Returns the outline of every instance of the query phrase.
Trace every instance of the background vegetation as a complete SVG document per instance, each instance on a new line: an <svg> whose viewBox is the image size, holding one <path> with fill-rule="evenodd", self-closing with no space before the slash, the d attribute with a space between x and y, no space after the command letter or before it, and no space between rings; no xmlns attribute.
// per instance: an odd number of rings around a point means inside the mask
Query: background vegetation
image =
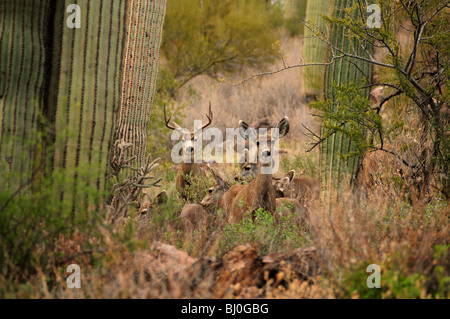
<svg viewBox="0 0 450 319"><path fill-rule="evenodd" d="M75 174L80 180L89 181L98 166L81 163L73 173L69 167L53 170L52 178L40 177L39 183L29 182L11 190L5 182L0 189L0 296L6 298L383 298L450 298L448 174L448 54L449 49L448 6L423 29L424 51L417 51L417 61L408 78L397 69L406 66L418 32L411 31L423 22L413 12L426 12L447 3L443 1L381 1L384 25L380 30L371 30L369 34L346 15L329 17L328 24L336 24L351 39L374 37L395 49L394 54L385 53L376 45L372 56L378 61L395 64L396 68L373 67L373 83L389 84L382 90L370 85L371 99L361 92L369 83L350 81L344 86L331 82L325 85L334 92L332 100L320 100L309 107L302 88L305 68L292 68L237 85L245 77L298 64L303 53L305 25L297 20L305 16L306 1L189 1L168 0L160 70L148 131L147 151L141 164L126 151L133 145L125 142L116 143L108 173L106 192L82 183L70 204L61 203L60 191L67 188L67 174ZM210 100L213 107L213 125L219 128L235 127L241 118L249 122L265 117L274 123L289 115L291 128L287 138L279 143L282 150L280 176L292 169L299 175L320 178L321 166L318 139L321 129L336 130L354 142L351 153L335 152L335 157L344 162L350 154L361 158L355 184L341 183L335 190L323 189L326 194L337 193L339 198L330 196L327 204L312 208L307 225L296 223L288 217L277 225L266 211L259 210L255 221L249 217L236 224L225 225L223 213L216 208L209 211L206 223L194 230L187 230L179 216L185 202L177 194L174 181L177 171L168 154L171 148L169 131L164 125L164 104L180 125L188 127L205 111ZM218 277L205 270L237 259L236 255L254 254L266 262L284 256L283 263L289 263L298 251L315 254L316 259L305 259L294 269L285 269L276 276L269 271L261 284L247 284L246 276L234 277L225 271ZM421 109L423 98L411 84L412 77L425 86L425 97L440 104L439 122ZM142 188L152 200L164 188L170 200L152 205L145 217L138 214ZM72 263L80 265L82 272L82 289L67 289L65 268ZM189 202L200 202L213 180L209 176L191 185ZM381 289L368 289L366 267L378 263L381 271ZM88 196L108 199L105 207L85 206L82 201ZM239 167L229 164L217 167L231 181ZM296 275L306 265L321 271L307 278ZM1 179L20 173L2 164L0 170ZM434 62L429 65L421 61L430 56ZM431 47L438 55L430 55L426 47ZM40 151L38 142L28 146Z"/></svg>

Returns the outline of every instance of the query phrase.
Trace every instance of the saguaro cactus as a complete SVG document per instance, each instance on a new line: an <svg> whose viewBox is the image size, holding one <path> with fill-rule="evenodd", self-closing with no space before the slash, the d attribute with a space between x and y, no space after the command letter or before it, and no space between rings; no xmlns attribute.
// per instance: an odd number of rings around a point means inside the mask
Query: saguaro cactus
<svg viewBox="0 0 450 319"><path fill-rule="evenodd" d="M324 66L310 66L303 69L302 73L301 92L307 97L316 97L320 95L322 91L324 72L325 71ZM305 28L304 35L303 52L303 56L306 63L324 63L326 56L326 44L322 41L314 36L310 29ZM322 16L328 16L330 9L330 0L307 0L306 15L305 19L307 23L311 23L321 30L326 30L326 21Z"/></svg>
<svg viewBox="0 0 450 319"><path fill-rule="evenodd" d="M129 12L129 31L125 51L123 84L122 89L120 107L118 114L118 125L115 139L134 144L131 155L138 157L136 163L140 166L146 157L147 139L146 133L149 122L159 69L159 51L161 46L163 25L166 9L166 0L157 1L132 1Z"/></svg>
<svg viewBox="0 0 450 319"><path fill-rule="evenodd" d="M346 161L339 154L346 155L353 151L355 146L352 140L346 135L339 131L322 143L320 153L320 171L322 186L328 187L332 186L336 186L343 180L347 179L351 180L354 176L360 160L359 156L350 156ZM332 107L336 109L340 107L335 98L334 85L341 86L349 86L352 82L357 86L361 86L365 78L370 81L372 72L372 64L363 60L354 58L337 59L334 64L326 67L324 91L325 99L332 102ZM350 54L357 54L358 56L368 58L366 51L362 48L362 44L370 52L372 47L370 43L359 43L357 39L351 39L346 36L343 25L339 23L332 23L329 36L333 45ZM332 18L343 19L346 13L345 9L353 6L358 1L354 0L332 0ZM360 92L368 98L370 92L368 88ZM328 132L322 127L322 136L326 136ZM359 14L359 11L354 11L355 15ZM331 54L330 49L327 54ZM332 59L329 56L327 60Z"/></svg>
<svg viewBox="0 0 450 319"><path fill-rule="evenodd" d="M47 54L45 46L45 37L46 19L49 9L49 1L3 0L0 4L0 136L0 170L1 190L6 188L14 190L29 180L32 174L33 158L32 154L36 145L38 120L40 113L40 105L42 98L42 90L45 74L43 66L46 60Z"/></svg>
<svg viewBox="0 0 450 319"><path fill-rule="evenodd" d="M73 203L82 190L104 190L107 165L117 121L134 125L119 125L119 131L126 140L130 133L136 146L135 151L140 155L145 152L145 128L150 114L156 79L158 72L159 50L167 0L113 1L68 0L64 1L38 0L4 0L0 5L0 48L1 55L0 106L0 162L9 164L9 177L15 172L21 172L19 179L11 179L11 186L15 188L31 176L33 159L42 162L50 175L58 174L59 179L64 178L64 189L59 189L64 202ZM68 7L76 3L81 14L81 28L70 28L66 21L71 13L66 12ZM51 132L46 138L46 149L36 154L36 135L43 130Z"/></svg>

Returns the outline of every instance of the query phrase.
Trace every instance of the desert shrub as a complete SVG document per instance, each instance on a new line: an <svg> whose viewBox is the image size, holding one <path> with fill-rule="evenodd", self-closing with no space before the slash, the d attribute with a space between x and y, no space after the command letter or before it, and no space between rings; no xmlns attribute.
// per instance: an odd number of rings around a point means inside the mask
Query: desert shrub
<svg viewBox="0 0 450 319"><path fill-rule="evenodd" d="M268 4L257 0L243 1L227 1L207 0L193 3L182 0L171 0L168 4L162 49L165 59L165 63L170 71L177 80L180 87L196 76L206 74L215 78L219 78L220 74L231 74L247 66L261 66L273 61L275 55L270 45L279 38L279 28L283 20L281 6L276 3Z"/></svg>
<svg viewBox="0 0 450 319"><path fill-rule="evenodd" d="M309 239L293 221L295 216L283 217L281 221L278 225L274 223L274 219L270 213L260 208L255 211L255 220L252 219L251 213L247 213L243 220L237 223L229 224L224 227L224 231L219 243L218 255L222 255L236 246L242 244L249 243L255 245L260 254L267 254L275 252L285 252L308 244Z"/></svg>
<svg viewBox="0 0 450 319"><path fill-rule="evenodd" d="M340 192L344 194L337 200L319 209L312 216L313 241L319 250L324 266L324 276L335 288L337 297L346 298L448 298L448 281L450 277L448 259L448 234L449 226L447 217L449 208L447 203L440 200L434 200L426 206L412 205L404 198L391 198L372 193L370 198L357 198L347 192ZM370 264L379 264L381 272L381 288L368 289L366 281L370 274L365 271Z"/></svg>
<svg viewBox="0 0 450 319"><path fill-rule="evenodd" d="M62 238L71 238L76 239L80 245L80 253L94 249L98 243L96 239L97 231L96 227L105 219L105 211L92 208L88 209L83 205L79 205L85 201L87 194L93 198L100 198L100 194L96 194L96 188L87 186L79 189L72 201L61 201L60 192L67 184L65 173L54 171L53 178L43 177L39 182L35 191L29 192L27 187L17 194L7 189L0 190L0 205L2 213L0 215L0 275L9 276L23 280L36 272L37 265L44 267L43 272L50 271L52 257L60 262L71 258L70 254L75 252L67 252L57 249L58 240ZM86 167L77 171L80 179L87 178L96 168L95 167Z"/></svg>
<svg viewBox="0 0 450 319"><path fill-rule="evenodd" d="M204 177L194 176L193 177L192 173L184 177L188 184L185 186L186 202L191 203L200 203L207 194L210 187L214 185L215 182L213 180L209 175Z"/></svg>

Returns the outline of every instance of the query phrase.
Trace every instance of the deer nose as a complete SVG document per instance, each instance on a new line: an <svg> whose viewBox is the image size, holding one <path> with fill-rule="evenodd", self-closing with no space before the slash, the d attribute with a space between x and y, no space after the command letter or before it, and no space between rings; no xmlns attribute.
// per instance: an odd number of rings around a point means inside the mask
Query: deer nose
<svg viewBox="0 0 450 319"><path fill-rule="evenodd" d="M263 157L267 157L271 156L271 153L268 149L267 151L263 151L262 154Z"/></svg>
<svg viewBox="0 0 450 319"><path fill-rule="evenodd" d="M187 153L190 153L188 154L193 153L194 149L192 146L190 146L186 148Z"/></svg>

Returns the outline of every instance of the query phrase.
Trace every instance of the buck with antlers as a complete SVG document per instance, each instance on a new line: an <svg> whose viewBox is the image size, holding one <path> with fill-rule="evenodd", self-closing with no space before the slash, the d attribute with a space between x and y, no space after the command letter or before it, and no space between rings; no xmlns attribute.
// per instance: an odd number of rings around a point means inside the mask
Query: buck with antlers
<svg viewBox="0 0 450 319"><path fill-rule="evenodd" d="M279 122L273 135L271 130L261 130L257 131L246 123L242 121L239 122L239 131L241 136L245 138L245 132L249 135L251 139L256 141L257 153L258 176L248 184L241 187L237 193L232 203L230 214L228 218L228 222L239 222L244 216L245 213L249 208L252 213L260 207L274 215L276 208L276 193L272 183L272 162L276 151L274 146L278 139L285 137L289 130L289 119L286 117Z"/></svg>
<svg viewBox="0 0 450 319"><path fill-rule="evenodd" d="M182 161L176 177L176 188L182 198L187 199L185 188L190 185L190 180L196 177L201 177L205 175L203 169L194 161L195 147L199 133L211 124L213 118L213 114L211 110L211 103L209 103L209 111L206 115L208 122L200 128L196 129L192 132L184 129L174 122L172 126L169 123L172 117L167 118L165 105L164 108L164 115L166 127L177 132L181 135L182 143Z"/></svg>

